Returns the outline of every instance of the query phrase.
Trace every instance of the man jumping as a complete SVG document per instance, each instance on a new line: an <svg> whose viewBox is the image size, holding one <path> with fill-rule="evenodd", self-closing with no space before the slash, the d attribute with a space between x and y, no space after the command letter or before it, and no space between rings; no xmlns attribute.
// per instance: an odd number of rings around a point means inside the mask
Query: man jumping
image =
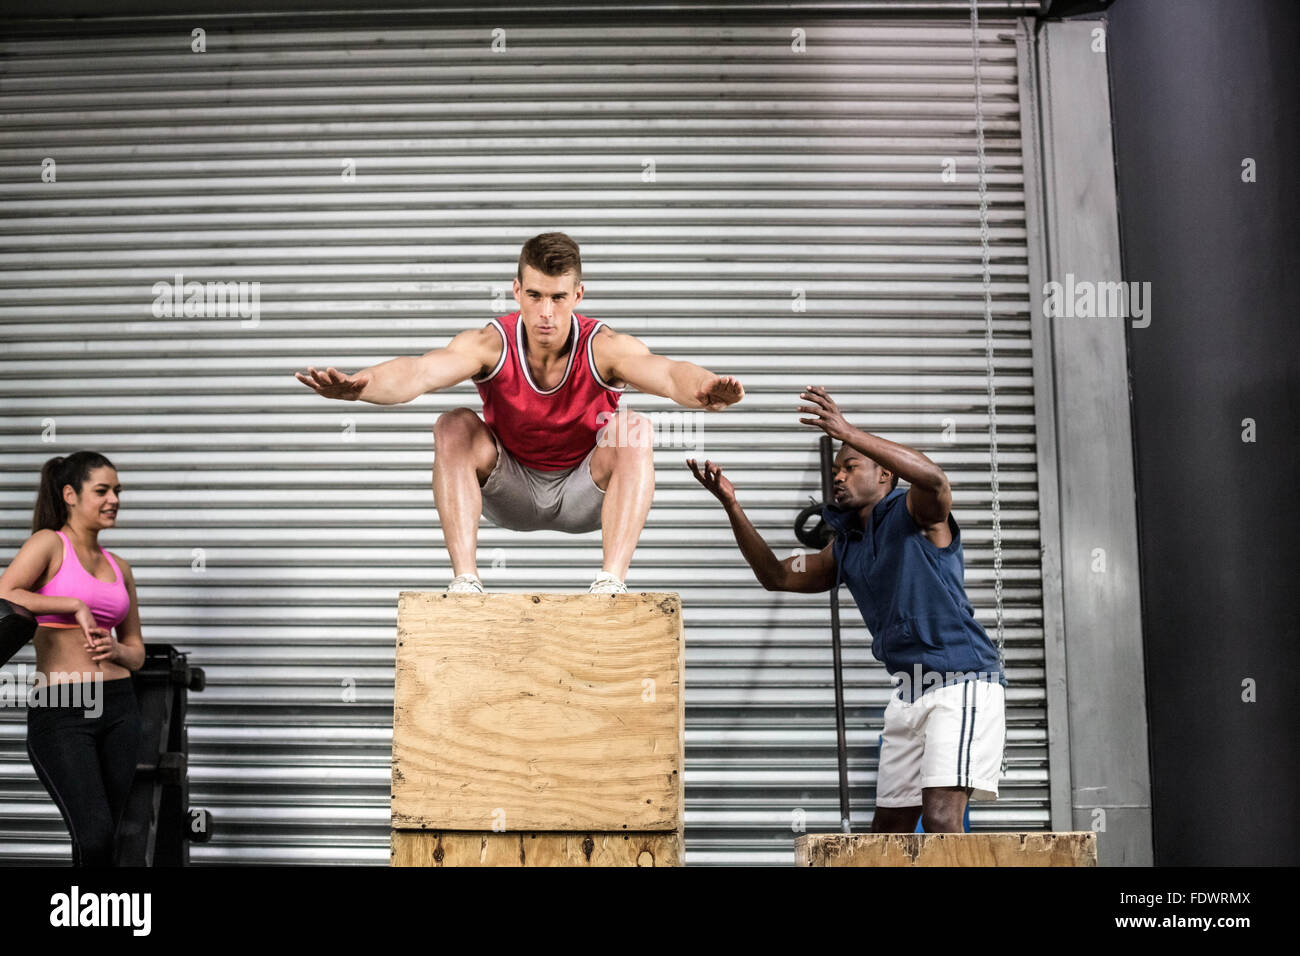
<svg viewBox="0 0 1300 956"><path fill-rule="evenodd" d="M850 426L823 387L809 386L799 397L814 404L800 407L801 421L842 442L834 464L834 501L823 508L823 519L835 532L835 539L819 553L778 560L736 502L734 487L718 466L707 460L702 473L693 458L686 461L694 476L724 505L741 551L765 590L821 593L846 582L872 636L872 652L895 680L896 690L885 710L872 832L913 832L919 816L927 832L961 832L968 798L996 800L1004 745L1004 677L996 647L976 619L965 591L960 530L951 512L951 489L943 469L920 452ZM896 488L900 475L911 483L908 489Z"/></svg>
<svg viewBox="0 0 1300 956"><path fill-rule="evenodd" d="M481 513L500 527L520 531L548 529L574 533L602 530L603 565L590 586L591 593L620 593L654 494L653 442L648 417L617 406L627 384L691 409L721 410L744 398L744 390L736 378L716 375L700 366L655 355L640 340L573 311L584 296L579 248L569 236L556 232L533 236L522 247L512 291L520 310L454 336L446 346L417 357L399 357L349 375L332 368L295 373L297 379L327 398L397 405L469 379L475 382L483 402L483 417L464 406L440 414L434 426L433 492L454 576L447 590L483 592L476 563L478 521Z"/></svg>

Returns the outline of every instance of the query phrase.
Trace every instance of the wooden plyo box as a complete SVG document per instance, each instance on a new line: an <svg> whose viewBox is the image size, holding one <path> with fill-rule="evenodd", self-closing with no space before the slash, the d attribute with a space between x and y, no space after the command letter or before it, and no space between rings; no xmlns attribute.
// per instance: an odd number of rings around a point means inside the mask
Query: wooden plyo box
<svg viewBox="0 0 1300 956"><path fill-rule="evenodd" d="M795 839L795 861L797 866L861 866L865 867L922 866L950 867L955 866L1067 867L1097 865L1096 834L1090 831L1061 832L858 834L804 834Z"/></svg>
<svg viewBox="0 0 1300 956"><path fill-rule="evenodd" d="M684 650L680 598L676 593L582 594L471 594L407 591L399 597L395 678L392 774L392 865L674 865L681 862L684 797Z"/></svg>
<svg viewBox="0 0 1300 956"><path fill-rule="evenodd" d="M391 865L397 866L676 866L682 863L682 839L679 831L647 832L498 832L486 833L459 831L393 830L391 836Z"/></svg>

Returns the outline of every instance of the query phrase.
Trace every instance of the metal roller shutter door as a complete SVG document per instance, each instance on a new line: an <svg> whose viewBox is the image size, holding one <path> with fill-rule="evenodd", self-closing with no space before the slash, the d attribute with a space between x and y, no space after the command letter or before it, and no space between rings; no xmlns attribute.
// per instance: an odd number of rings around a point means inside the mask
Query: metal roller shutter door
<svg viewBox="0 0 1300 956"><path fill-rule="evenodd" d="M643 338L656 351L741 377L749 394L737 409L704 418L702 454L725 465L752 520L781 556L795 548L792 517L818 491L816 433L796 424L797 389L825 383L854 423L924 450L948 471L965 537L968 591L982 621L993 627L991 520L970 35L965 19L808 20L805 53L793 52L787 13L751 23L540 27L505 19L506 52L492 53L489 28L338 24L208 27L206 54L189 52L189 30L126 25L99 35L10 37L0 43L0 266L3 551L11 557L26 536L38 467L46 457L89 446L113 458L124 486L121 526L102 542L135 565L146 641L175 643L208 671L208 690L191 698L192 803L215 811L219 832L192 853L197 863L386 863L394 610L398 590L442 588L450 575L430 492L430 427L440 411L479 402L470 384L393 408L324 402L290 377L308 364L355 368L442 345L452 333L503 312L519 243L536 232L561 228L582 242L588 294L580 310ZM656 501L628 578L631 588L682 593L688 640L687 862L790 864L793 826L834 831L838 819L827 596L765 593L738 554L723 513L681 464L694 449L658 448ZM1002 800L971 810L975 828L1047 828L1048 785L1033 389L1014 20L981 21L983 98L988 151L1008 665L1010 764ZM508 533L484 523L479 555L492 589L583 590L600 563L599 534ZM22 712L0 711L0 860L66 861L67 841L57 812L26 762ZM842 597L855 827L866 826L887 681L846 589ZM152 286L184 280L260 282L260 320L154 318ZM629 391L624 403L650 413L670 403ZM56 161L57 184L40 181L44 158Z"/></svg>

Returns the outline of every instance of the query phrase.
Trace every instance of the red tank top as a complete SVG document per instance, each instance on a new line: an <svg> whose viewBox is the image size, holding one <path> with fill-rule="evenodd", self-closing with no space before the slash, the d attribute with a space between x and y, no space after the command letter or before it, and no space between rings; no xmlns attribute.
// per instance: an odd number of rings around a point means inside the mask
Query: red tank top
<svg viewBox="0 0 1300 956"><path fill-rule="evenodd" d="M472 378L482 398L485 422L494 430L504 447L524 466L545 472L575 467L595 447L597 431L616 413L623 387L617 388L602 380L595 366L591 342L603 323L574 313L571 320L570 347L563 377L554 388L543 390L533 382L525 356L524 330L519 312L490 320L503 337L503 351L495 367L481 378Z"/></svg>

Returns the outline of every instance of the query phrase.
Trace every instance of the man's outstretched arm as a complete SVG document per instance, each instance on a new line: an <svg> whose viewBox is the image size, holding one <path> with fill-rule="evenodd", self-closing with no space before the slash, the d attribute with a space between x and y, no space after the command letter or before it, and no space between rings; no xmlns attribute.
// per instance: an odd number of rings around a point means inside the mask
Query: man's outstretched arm
<svg viewBox="0 0 1300 956"><path fill-rule="evenodd" d="M674 360L652 353L645 344L633 336L601 329L592 341L593 357L602 376L608 381L625 381L643 392L668 398L681 406L719 411L741 400L745 391L735 376L720 376L694 363Z"/></svg>
<svg viewBox="0 0 1300 956"><path fill-rule="evenodd" d="M812 416L800 418L800 422L820 428L834 439L841 441L896 475L910 483L907 500L909 510L917 524L928 527L945 523L952 507L951 489L946 474L938 464L916 449L887 440L850 425L844 418L837 405L822 386L809 386L799 397L814 404L798 408L800 413Z"/></svg>
<svg viewBox="0 0 1300 956"><path fill-rule="evenodd" d="M450 387L495 364L502 346L500 335L491 326L459 332L444 348L432 350L420 356L405 356L392 359L349 375L331 367L322 371L309 366L307 373L294 372L298 380L325 397L343 400L360 400L375 404L390 405L406 403L425 393Z"/></svg>
<svg viewBox="0 0 1300 956"><path fill-rule="evenodd" d="M742 554L753 570L758 581L766 590L810 593L830 590L835 583L835 567L831 544L819 552L778 560L770 547L754 527L737 502L732 484L712 462L706 460L702 473L694 459L687 459L687 465L698 481L723 504Z"/></svg>

